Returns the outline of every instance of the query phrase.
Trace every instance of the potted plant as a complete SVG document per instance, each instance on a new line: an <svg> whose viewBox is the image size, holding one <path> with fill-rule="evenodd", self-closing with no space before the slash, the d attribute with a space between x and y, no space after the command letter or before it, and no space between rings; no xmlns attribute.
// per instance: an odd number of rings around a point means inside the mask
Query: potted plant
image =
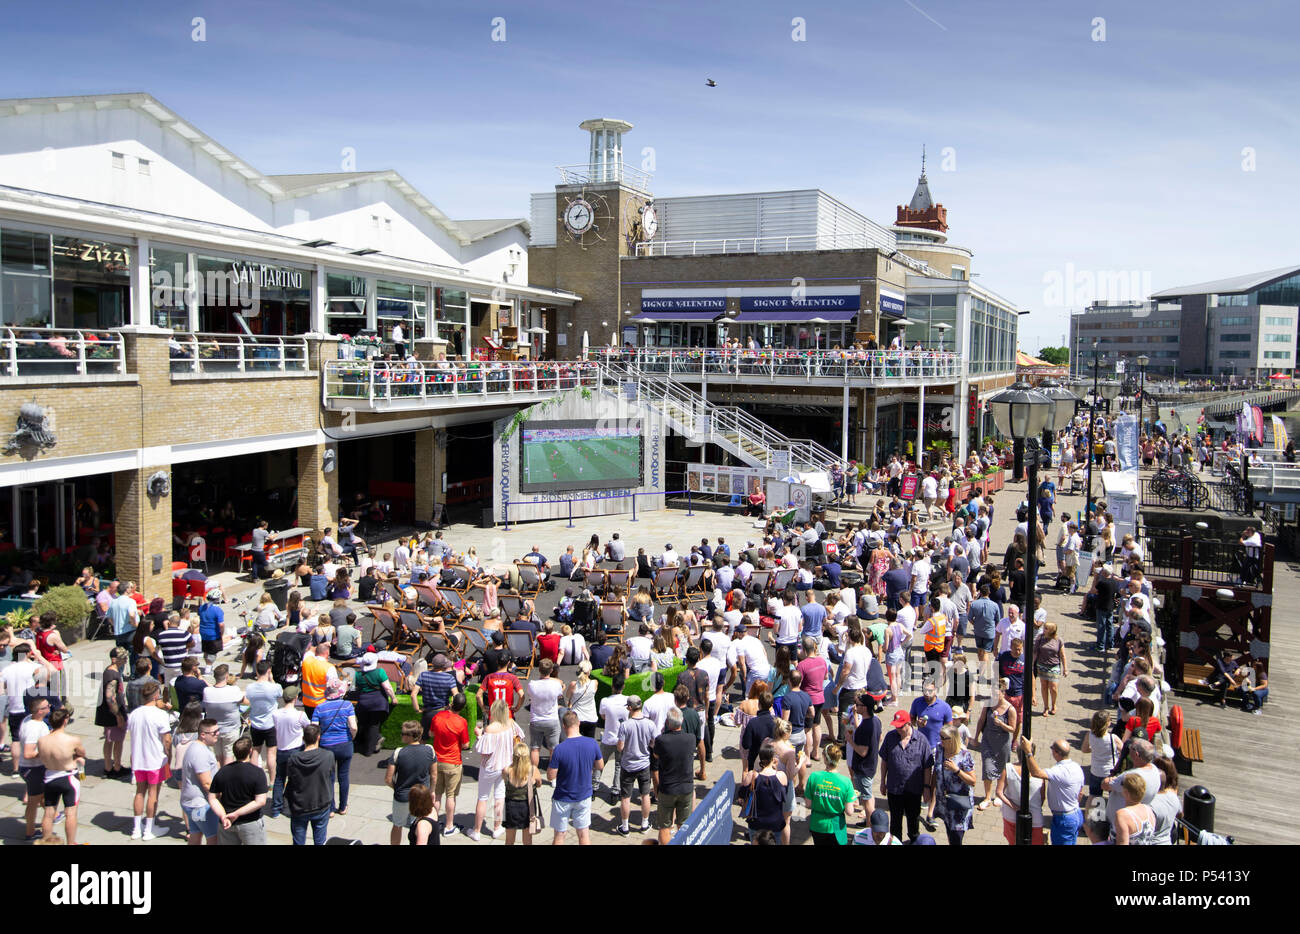
<svg viewBox="0 0 1300 934"><path fill-rule="evenodd" d="M65 643L70 645L79 637L90 612L90 600L80 587L72 585L52 587L46 594L37 599L31 610L32 616L38 617L47 612L54 612L58 619L57 627Z"/></svg>

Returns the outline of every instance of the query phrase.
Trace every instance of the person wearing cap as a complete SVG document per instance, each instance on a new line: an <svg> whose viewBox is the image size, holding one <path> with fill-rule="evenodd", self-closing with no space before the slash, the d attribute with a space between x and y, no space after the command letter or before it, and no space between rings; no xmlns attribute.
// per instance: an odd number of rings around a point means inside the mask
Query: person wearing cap
<svg viewBox="0 0 1300 934"><path fill-rule="evenodd" d="M911 718L907 712L898 709L891 722L892 730L884 736L880 749L880 784L886 793L891 821L890 832L896 836L901 835L906 817L909 840L915 841L919 832L920 811L923 795L931 788L935 755L928 739L914 730Z"/></svg>
<svg viewBox="0 0 1300 934"><path fill-rule="evenodd" d="M854 837L853 845L872 845L883 846L904 845L902 840L890 833L890 815L885 809L871 812L869 827L858 832Z"/></svg>
<svg viewBox="0 0 1300 934"><path fill-rule="evenodd" d="M396 696L387 674L379 665L377 653L368 652L361 655L359 669L353 680L357 694L356 711L359 727L356 744L358 754L369 757L378 753L382 744L381 729L396 701Z"/></svg>
<svg viewBox="0 0 1300 934"><path fill-rule="evenodd" d="M95 725L104 727L103 746L103 765L105 778L112 778L127 773L122 764L123 743L126 733L127 713L124 683L121 674L121 668L129 656L126 650L116 646L109 651L109 662L101 676L101 689L94 719Z"/></svg>
<svg viewBox="0 0 1300 934"><path fill-rule="evenodd" d="M653 720L643 715L641 698L634 694L628 696L626 701L628 716L619 726L617 745L621 768L620 793L620 823L616 831L623 836L630 835L629 822L632 788L637 785L641 800L641 822L640 829L643 833L650 828L651 787L652 783L651 766L651 747L659 731Z"/></svg>
<svg viewBox="0 0 1300 934"><path fill-rule="evenodd" d="M438 653L433 656L429 668L419 675L411 689L411 700L415 713L420 716L424 733L424 741L428 740L431 723L437 712L447 707L452 697L463 690L460 673L453 668L450 661L444 653Z"/></svg>
<svg viewBox="0 0 1300 934"><path fill-rule="evenodd" d="M293 705L300 693L297 686L289 686L283 690L282 705L272 713L272 722L275 735L275 760L270 817L277 818L284 808L284 792L288 765L303 748L303 728L311 722L309 717Z"/></svg>

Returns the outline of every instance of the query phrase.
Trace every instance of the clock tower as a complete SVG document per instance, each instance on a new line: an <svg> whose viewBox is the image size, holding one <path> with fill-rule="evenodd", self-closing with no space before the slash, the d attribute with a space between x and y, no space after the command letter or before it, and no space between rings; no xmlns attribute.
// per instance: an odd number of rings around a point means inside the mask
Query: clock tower
<svg viewBox="0 0 1300 934"><path fill-rule="evenodd" d="M579 124L591 134L586 163L559 167L562 179L555 189L554 247L531 246L529 253L530 284L575 292L583 299L570 310L560 311L548 341L548 350L561 359L581 356L584 333L591 349L610 346L611 341L619 343L628 314L640 309L628 308L622 296L620 264L623 257L635 256L639 246L652 240L658 232L659 220L649 188L649 173L623 163L623 135L632 129L630 122L600 117ZM563 345L556 339L563 334Z"/></svg>

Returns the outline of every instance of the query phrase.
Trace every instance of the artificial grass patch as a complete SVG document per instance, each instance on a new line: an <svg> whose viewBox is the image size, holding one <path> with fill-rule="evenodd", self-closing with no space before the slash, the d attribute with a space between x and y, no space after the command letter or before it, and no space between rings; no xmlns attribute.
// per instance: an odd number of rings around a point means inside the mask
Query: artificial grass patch
<svg viewBox="0 0 1300 934"><path fill-rule="evenodd" d="M664 676L666 692L671 694L675 687L678 675L685 670L685 664L679 663L667 669L660 669L659 672L645 671L630 675L626 679L623 691L624 696L638 695L643 701L654 694L654 675L661 672ZM612 693L612 679L601 671L592 672L592 676L598 683L596 704Z"/></svg>
<svg viewBox="0 0 1300 934"><path fill-rule="evenodd" d="M407 720L419 721L420 717L415 713L410 696L406 694L398 694L395 705L388 718L381 727L382 749L392 749L401 745L401 726ZM466 692L467 703L462 715L468 724L469 732L469 741L472 748L476 741L477 699L474 693Z"/></svg>

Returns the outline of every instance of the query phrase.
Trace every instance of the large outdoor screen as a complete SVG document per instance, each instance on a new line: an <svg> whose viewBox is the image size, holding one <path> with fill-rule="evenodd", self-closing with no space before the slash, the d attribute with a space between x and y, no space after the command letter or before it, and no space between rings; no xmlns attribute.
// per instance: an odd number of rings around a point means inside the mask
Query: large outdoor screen
<svg viewBox="0 0 1300 934"><path fill-rule="evenodd" d="M524 493L625 488L642 486L642 439L640 422L624 420L568 420L544 422L525 422L520 428L521 474L520 491Z"/></svg>

